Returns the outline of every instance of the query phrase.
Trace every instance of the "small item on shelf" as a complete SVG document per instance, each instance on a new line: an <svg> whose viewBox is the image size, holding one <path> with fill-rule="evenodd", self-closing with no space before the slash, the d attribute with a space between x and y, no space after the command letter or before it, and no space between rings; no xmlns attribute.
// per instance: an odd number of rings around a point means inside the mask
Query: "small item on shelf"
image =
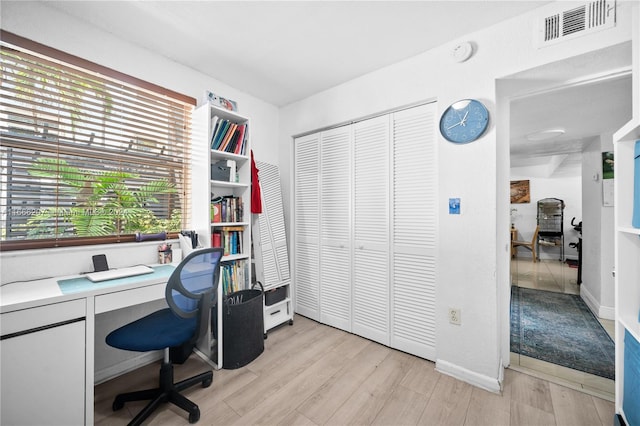
<svg viewBox="0 0 640 426"><path fill-rule="evenodd" d="M267 290L264 292L265 296L265 305L270 306L286 299L287 291L287 286L282 286L275 289Z"/></svg>
<svg viewBox="0 0 640 426"><path fill-rule="evenodd" d="M231 111L237 111L237 104L236 102L219 96L212 92L208 90L205 93L205 101L211 105L218 106Z"/></svg>
<svg viewBox="0 0 640 426"><path fill-rule="evenodd" d="M158 246L158 263L161 264L167 264L172 263L172 253L173 255L171 243L170 244L165 243Z"/></svg>
<svg viewBox="0 0 640 426"><path fill-rule="evenodd" d="M236 164L234 160L221 160L211 165L211 180L229 182L234 182L236 175Z"/></svg>

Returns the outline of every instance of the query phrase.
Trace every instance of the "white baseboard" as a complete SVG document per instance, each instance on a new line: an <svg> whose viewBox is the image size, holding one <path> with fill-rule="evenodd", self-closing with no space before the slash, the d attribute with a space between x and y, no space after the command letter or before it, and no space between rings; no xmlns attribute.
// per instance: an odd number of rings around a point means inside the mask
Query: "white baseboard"
<svg viewBox="0 0 640 426"><path fill-rule="evenodd" d="M491 392L500 394L501 390L501 384L499 378L494 378L479 374L441 359L437 359L435 369L439 372L445 374L473 385Z"/></svg>
<svg viewBox="0 0 640 426"><path fill-rule="evenodd" d="M594 315L595 315L599 318L609 320L615 320L615 308L613 307L602 306L596 299L588 290L583 284L580 288L580 295Z"/></svg>
<svg viewBox="0 0 640 426"><path fill-rule="evenodd" d="M105 368L95 372L94 381L96 385L136 369L140 367L151 363L163 358L163 351L156 351L152 352L143 353L139 356L125 360L113 366Z"/></svg>
<svg viewBox="0 0 640 426"><path fill-rule="evenodd" d="M601 306L599 310L599 317L602 319L611 320L615 320L615 308L613 307L605 307Z"/></svg>

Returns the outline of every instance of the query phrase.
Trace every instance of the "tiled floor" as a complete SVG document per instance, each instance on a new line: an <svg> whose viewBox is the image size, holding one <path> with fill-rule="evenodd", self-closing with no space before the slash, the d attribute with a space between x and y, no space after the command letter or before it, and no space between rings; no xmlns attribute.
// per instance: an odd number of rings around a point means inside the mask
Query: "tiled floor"
<svg viewBox="0 0 640 426"><path fill-rule="evenodd" d="M529 258L512 259L511 266L512 284L522 287L573 294L580 294L580 287L577 283L577 268L571 268L565 263L555 260L543 260L535 263ZM552 382L576 389L610 400L614 400L614 381L527 357L511 353L511 368L529 373ZM614 321L601 319L599 320L607 332L614 338Z"/></svg>
<svg viewBox="0 0 640 426"><path fill-rule="evenodd" d="M577 268L571 268L565 263L555 260L543 260L533 263L530 258L518 258L511 261L511 269L512 283L520 287L559 292L569 294L580 294L580 288L577 282Z"/></svg>

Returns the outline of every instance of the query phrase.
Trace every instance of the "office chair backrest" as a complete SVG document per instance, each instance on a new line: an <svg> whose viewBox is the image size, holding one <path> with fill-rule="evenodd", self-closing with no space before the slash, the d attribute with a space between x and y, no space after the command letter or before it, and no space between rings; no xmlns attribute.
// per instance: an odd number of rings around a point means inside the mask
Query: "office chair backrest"
<svg viewBox="0 0 640 426"><path fill-rule="evenodd" d="M199 308L211 307L216 303L217 289L219 279L220 263L223 253L223 248L207 248L190 253L176 268L169 278L165 292L166 301L175 314L183 318L192 318L198 314ZM209 297L204 297L205 293Z"/></svg>

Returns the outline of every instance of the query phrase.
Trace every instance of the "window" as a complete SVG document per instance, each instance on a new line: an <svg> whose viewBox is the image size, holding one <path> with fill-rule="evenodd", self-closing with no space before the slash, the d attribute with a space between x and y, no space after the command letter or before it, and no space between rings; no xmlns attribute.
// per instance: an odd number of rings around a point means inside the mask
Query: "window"
<svg viewBox="0 0 640 426"><path fill-rule="evenodd" d="M177 232L188 222L189 206L190 123L194 100L38 44L3 31L0 53L0 238L3 250L132 241L136 232L148 233L164 231Z"/></svg>

